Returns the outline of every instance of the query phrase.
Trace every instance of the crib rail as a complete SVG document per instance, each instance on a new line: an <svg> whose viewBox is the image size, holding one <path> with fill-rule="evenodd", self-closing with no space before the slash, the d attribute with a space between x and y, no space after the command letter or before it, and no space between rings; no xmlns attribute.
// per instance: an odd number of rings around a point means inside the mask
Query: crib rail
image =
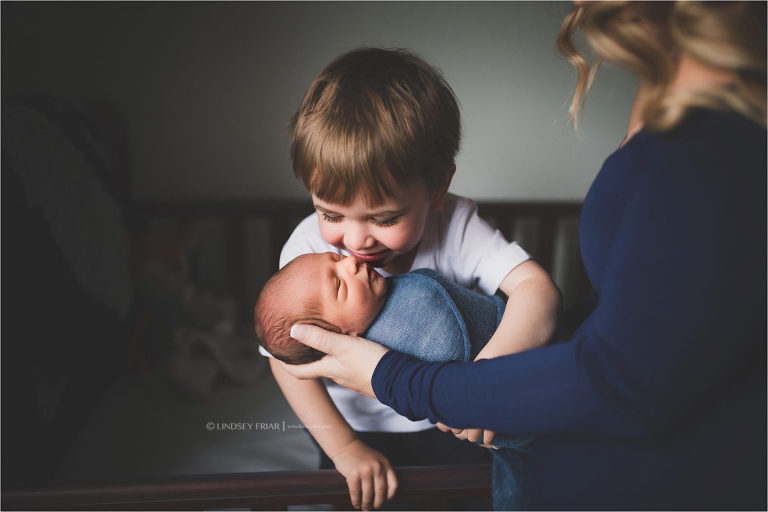
<svg viewBox="0 0 768 512"><path fill-rule="evenodd" d="M183 477L156 482L134 483L107 485L88 485L8 491L3 491L2 506L3 510L188 510L219 509L284 510L293 505L332 505L337 510L351 509L346 483L340 474L333 470L293 471ZM453 500L459 499L491 496L491 465L480 465L402 467L396 469L400 484L395 500L408 502L408 508L416 510L450 510Z"/></svg>

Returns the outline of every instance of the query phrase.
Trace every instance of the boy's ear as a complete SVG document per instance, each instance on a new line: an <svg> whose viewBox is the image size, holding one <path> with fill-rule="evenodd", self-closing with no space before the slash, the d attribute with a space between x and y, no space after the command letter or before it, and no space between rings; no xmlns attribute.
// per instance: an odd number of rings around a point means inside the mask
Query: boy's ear
<svg viewBox="0 0 768 512"><path fill-rule="evenodd" d="M440 210L442 207L453 177L455 173L456 168L455 164L452 164L450 171L447 176L443 185L437 191L433 193L430 204L430 210L435 211Z"/></svg>

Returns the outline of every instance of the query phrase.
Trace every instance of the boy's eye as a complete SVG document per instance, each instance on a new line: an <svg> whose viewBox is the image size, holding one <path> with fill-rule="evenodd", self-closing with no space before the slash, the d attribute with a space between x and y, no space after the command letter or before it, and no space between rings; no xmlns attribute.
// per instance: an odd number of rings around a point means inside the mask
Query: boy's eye
<svg viewBox="0 0 768 512"><path fill-rule="evenodd" d="M385 227L390 226L395 224L399 221L401 216L396 216L384 219L379 219L373 218L372 221L376 226Z"/></svg>
<svg viewBox="0 0 768 512"><path fill-rule="evenodd" d="M332 216L324 212L320 212L323 220L328 222L335 223L341 222L343 220L343 216Z"/></svg>

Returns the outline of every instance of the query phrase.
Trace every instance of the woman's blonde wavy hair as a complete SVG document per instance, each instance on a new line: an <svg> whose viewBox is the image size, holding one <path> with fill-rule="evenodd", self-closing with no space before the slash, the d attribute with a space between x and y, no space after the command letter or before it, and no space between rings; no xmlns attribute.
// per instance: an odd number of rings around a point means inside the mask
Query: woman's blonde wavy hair
<svg viewBox="0 0 768 512"><path fill-rule="evenodd" d="M692 108L699 107L735 111L761 124L766 125L766 2L707 2L679 1L675 2L595 2L576 7L565 19L557 39L557 48L576 68L578 75L576 88L569 111L574 124L578 128L579 113L602 61L607 60L633 70L648 87L643 117L645 126L652 130L663 131L676 126ZM712 86L691 90L668 92L668 87L673 77L673 59L669 56L677 50L682 50L703 63L735 74L736 80L724 86ZM576 47L572 38L580 27L596 54L596 59L590 64ZM663 37L653 37L639 25L628 21L634 12L660 25Z"/></svg>

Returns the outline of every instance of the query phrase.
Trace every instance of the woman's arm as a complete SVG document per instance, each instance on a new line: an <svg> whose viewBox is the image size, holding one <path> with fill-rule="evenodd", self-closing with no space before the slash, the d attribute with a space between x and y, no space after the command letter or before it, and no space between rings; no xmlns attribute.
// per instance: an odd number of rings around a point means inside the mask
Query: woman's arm
<svg viewBox="0 0 768 512"><path fill-rule="evenodd" d="M494 334L474 360L488 359L520 352L545 345L551 338L555 329L560 303L560 293L545 270L533 260L528 260L517 266L507 274L499 287L508 297L503 316ZM496 434L492 431L477 428L465 429L452 428L438 422L436 427L444 432L451 431L457 438L474 443L481 439L484 447L491 447Z"/></svg>

